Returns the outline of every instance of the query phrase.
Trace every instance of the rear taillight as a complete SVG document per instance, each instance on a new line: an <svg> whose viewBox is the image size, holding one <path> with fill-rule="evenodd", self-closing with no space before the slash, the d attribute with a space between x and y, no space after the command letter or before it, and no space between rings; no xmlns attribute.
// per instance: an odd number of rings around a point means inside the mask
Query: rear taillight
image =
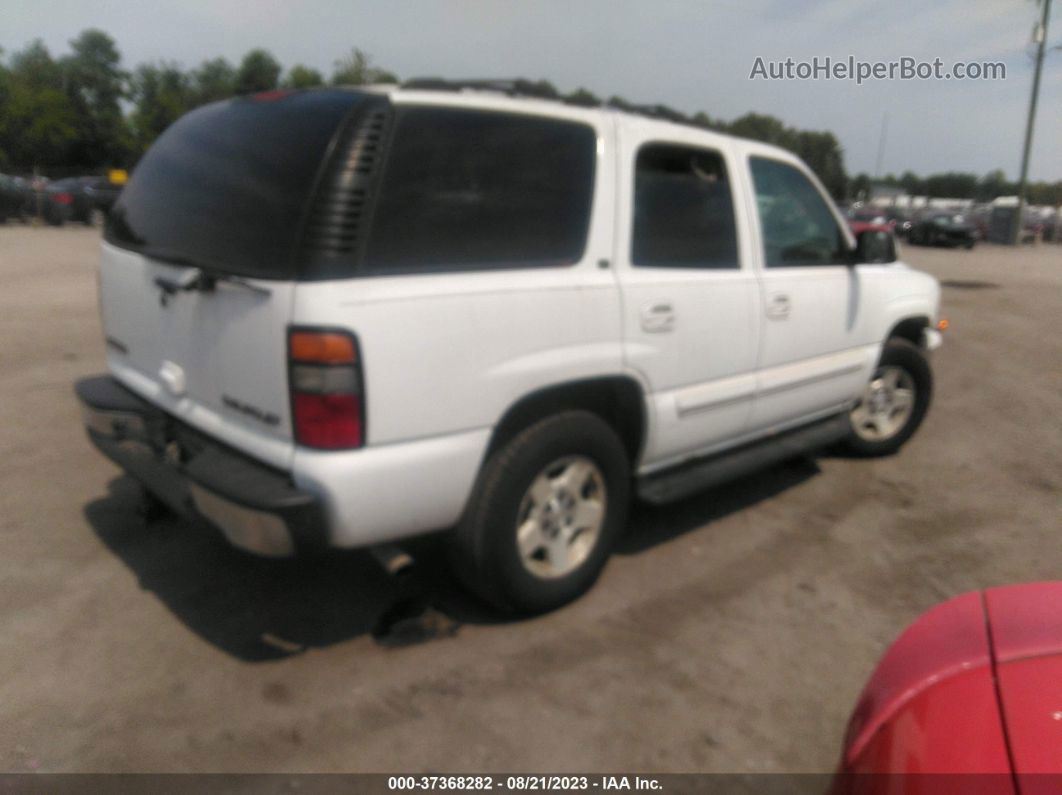
<svg viewBox="0 0 1062 795"><path fill-rule="evenodd" d="M294 434L297 444L320 449L352 449L363 446L365 437L361 358L356 339L349 333L338 331L303 330L295 328L289 332L289 373Z"/></svg>
<svg viewBox="0 0 1062 795"><path fill-rule="evenodd" d="M54 198L57 203L64 205L69 205L73 203L73 198L72 194L63 192L61 193L54 194Z"/></svg>

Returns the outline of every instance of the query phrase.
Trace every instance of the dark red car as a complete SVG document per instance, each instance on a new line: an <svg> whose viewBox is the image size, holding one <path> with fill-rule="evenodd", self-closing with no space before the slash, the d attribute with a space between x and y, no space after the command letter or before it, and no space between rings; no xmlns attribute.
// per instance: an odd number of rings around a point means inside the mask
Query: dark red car
<svg viewBox="0 0 1062 795"><path fill-rule="evenodd" d="M855 234L867 228L882 228L894 234L897 222L885 209L877 208L870 205L848 210L847 217L849 226Z"/></svg>
<svg viewBox="0 0 1062 795"><path fill-rule="evenodd" d="M1062 791L1062 581L1002 587L966 594L931 609L910 626L887 651L863 691L848 726L840 769L833 786L833 793L919 793L962 792L1030 794Z"/></svg>

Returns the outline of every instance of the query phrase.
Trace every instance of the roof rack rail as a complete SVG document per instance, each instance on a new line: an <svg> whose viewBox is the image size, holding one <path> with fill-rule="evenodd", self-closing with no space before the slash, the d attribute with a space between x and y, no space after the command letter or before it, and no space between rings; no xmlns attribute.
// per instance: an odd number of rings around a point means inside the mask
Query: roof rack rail
<svg viewBox="0 0 1062 795"><path fill-rule="evenodd" d="M497 91L512 96L528 96L549 99L563 100L562 96L555 91L548 90L535 81L523 79L473 79L451 80L433 77L411 78L401 83L401 88L421 90L458 91L465 89Z"/></svg>
<svg viewBox="0 0 1062 795"><path fill-rule="evenodd" d="M631 104L613 97L606 103L607 107L652 118L696 126L690 117L680 112L661 104Z"/></svg>
<svg viewBox="0 0 1062 795"><path fill-rule="evenodd" d="M629 113L704 129L693 118L662 104L634 104L615 97L592 106L572 101L567 97L557 92L547 83L523 79L470 79L452 80L435 77L422 77L408 79L399 85L403 89L459 92L465 89L495 91L511 97L530 97L557 101L561 103L618 110Z"/></svg>

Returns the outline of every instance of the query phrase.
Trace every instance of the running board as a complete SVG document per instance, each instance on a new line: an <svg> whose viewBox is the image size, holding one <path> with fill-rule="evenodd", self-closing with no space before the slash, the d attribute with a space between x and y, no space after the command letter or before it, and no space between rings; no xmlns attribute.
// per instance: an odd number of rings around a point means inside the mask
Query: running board
<svg viewBox="0 0 1062 795"><path fill-rule="evenodd" d="M666 470L638 478L637 491L639 498L649 503L664 504L682 499L708 488L741 477L779 462L831 444L844 438L850 432L847 414L840 414L828 419L778 434L736 449L727 451L708 458L697 459Z"/></svg>

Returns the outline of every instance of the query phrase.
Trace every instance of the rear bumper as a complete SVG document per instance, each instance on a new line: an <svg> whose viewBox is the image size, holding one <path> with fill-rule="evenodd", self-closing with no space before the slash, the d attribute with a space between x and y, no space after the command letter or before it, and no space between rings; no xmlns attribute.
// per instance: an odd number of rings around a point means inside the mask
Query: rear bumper
<svg viewBox="0 0 1062 795"><path fill-rule="evenodd" d="M260 555L279 557L318 550L328 546L325 518L318 496L294 486L289 475L248 458L200 434L131 392L109 375L81 379L75 386L87 433L97 448L171 507L182 514L200 516L216 526L234 546Z"/></svg>

